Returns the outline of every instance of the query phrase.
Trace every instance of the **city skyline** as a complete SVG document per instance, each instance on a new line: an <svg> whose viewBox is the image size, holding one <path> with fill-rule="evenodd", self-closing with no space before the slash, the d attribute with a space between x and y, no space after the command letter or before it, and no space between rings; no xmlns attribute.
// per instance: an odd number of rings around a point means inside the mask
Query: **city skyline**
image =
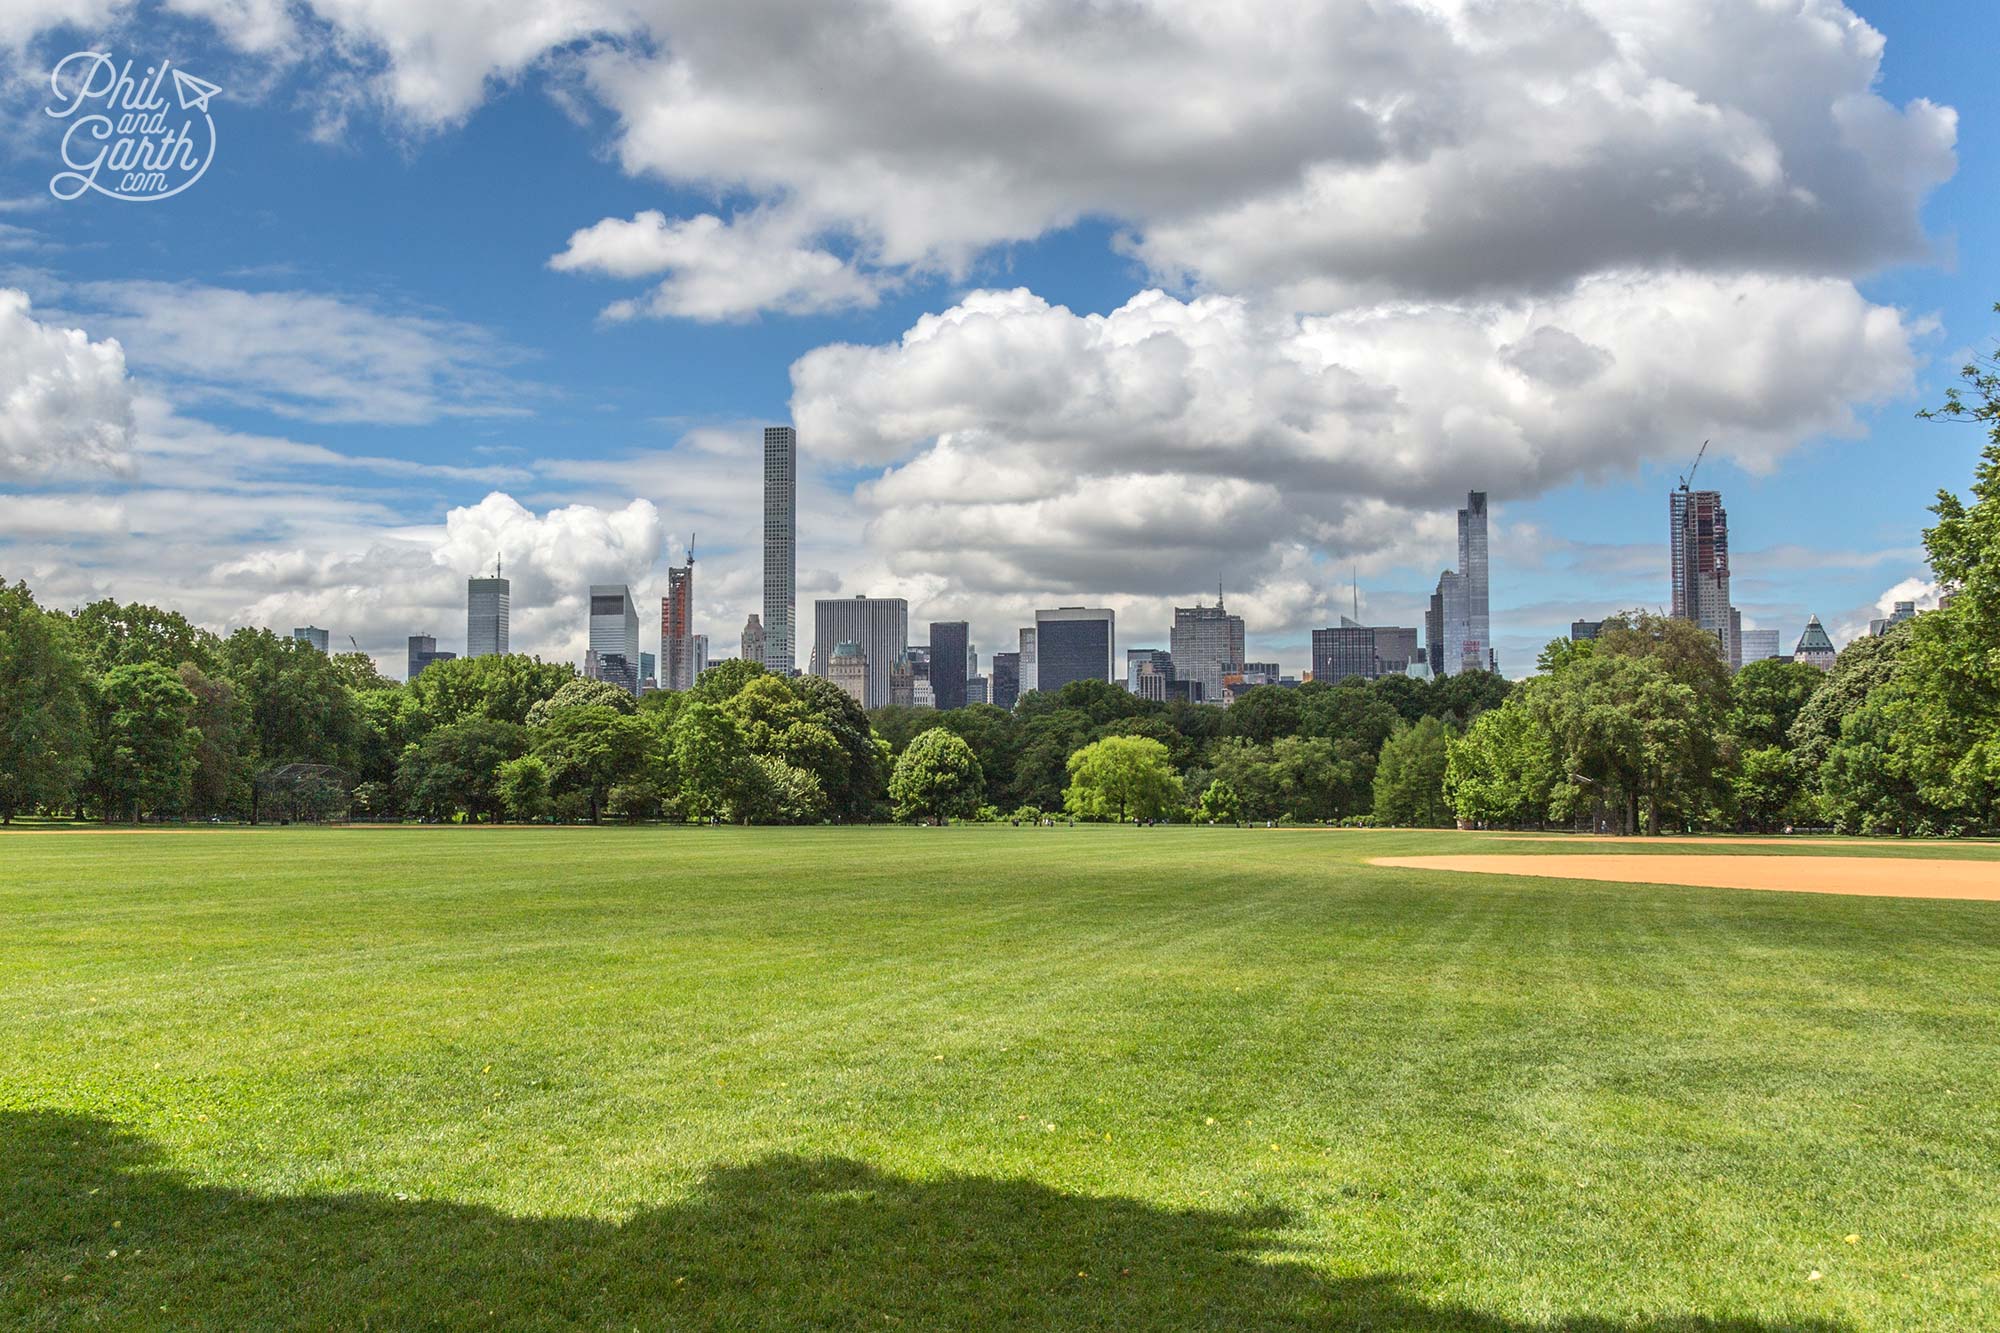
<svg viewBox="0 0 2000 1333"><path fill-rule="evenodd" d="M482 49L429 43L426 13L395 43L354 15L259 29L115 0L115 21L25 19L0 57L20 134L0 149L0 565L54 602L171 601L208 627L321 625L398 671L413 632L454 642L467 584L502 560L513 598L510 648L574 663L587 651L587 586L620 581L650 609L698 529L703 563L691 623L726 646L764 601L760 433L791 428L792 664L811 652L796 608L819 597L902 596L923 623L966 620L973 642L1011 652L1037 606L1109 606L1132 645L1165 645L1174 613L1224 580L1254 659L1304 669L1313 630L1337 627L1358 574L1365 626L1422 626L1467 488L1489 491L1492 636L1504 673L1519 676L1572 619L1665 606L1657 501L1708 437L1702 482L1729 497L1733 606L1792 646L1810 614L1843 642L1906 602L1935 601L1916 541L1933 493L1970 475L1964 435L1912 420L1994 330L2000 161L1984 136L2000 105L1978 56L2000 41L2000 16L1871 4L1731 13L1723 34L1602 4L1560 7L1532 100L1496 54L1528 34L1503 7L1488 43L1438 28L1395 69L1307 68L1241 15L1199 35L1169 6L1076 11L1076 42L1024 34L1018 55L1048 76L1020 88L960 77L961 114L942 115L909 69L969 75L988 38L941 47L893 6L883 32L928 58L824 79L812 44L784 53L784 81L756 96L668 14L613 33L582 26L489 67ZM181 196L142 207L49 197L48 68L94 40L141 57L157 47L221 83L217 169ZM1076 52L1128 37L1145 24L1148 86L1197 89L1144 154L1118 133L1129 106ZM1025 116L1063 127L1040 154L976 129ZM893 142L851 101L864 86L915 110ZM1420 154L1401 114L1435 106L1452 152ZM1560 158L1519 157L1554 115L1585 139ZM630 78L581 86L557 75L630 50ZM467 245L463 203L476 180L506 197ZM1340 29L1337 9L1300 6L1300 50ZM534 189L486 179L497 161L536 162ZM309 88L355 89L338 117L316 117ZM1269 106L1273 116L1195 120L1186 108ZM1769 78L1742 79L1726 52L1765 51ZM1386 39L1396 2L1344 19ZM668 87L704 89L698 106L651 101ZM1552 218L1526 200L1594 198ZM820 127L803 154L777 124ZM637 136L658 109L672 135Z"/></svg>
<svg viewBox="0 0 2000 1333"><path fill-rule="evenodd" d="M1106 679L1145 694L1221 702L1231 685L1252 678L1333 680L1420 670L1432 675L1497 667L1489 614L1488 495L1473 489L1457 513L1456 568L1443 571L1423 617L1423 628L1367 625L1347 615L1311 632L1308 665L1291 676L1281 662L1249 663L1245 618L1227 612L1221 585L1214 605L1175 606L1166 651L1119 644L1108 629ZM815 602L815 631L804 671L834 679L830 654L851 647L865 683L856 697L877 708L894 696L893 675L914 654L923 707L959 708L975 678L988 696L1038 687L1036 643L1045 620L1092 619L1115 625L1114 610L1071 607L1032 611L1035 624L1017 629L1021 651L996 654L999 685L977 675L968 621L930 622L930 636L959 667L940 676L931 669L933 644L910 645L908 599L857 595ZM1732 670L1761 657L1788 656L1782 627L1746 627L1729 594L1728 520L1720 491L1690 489L1691 470L1671 494L1667 557L1669 596L1660 613L1687 619L1712 632ZM707 633L694 630L692 538L682 566L669 569L659 622L659 679L651 671L656 654L639 652L632 688L688 689L710 663ZM765 427L764 438L765 568L779 573L778 591L764 594L766 608L783 607L793 579L785 560L797 540L790 495L797 438L791 427ZM507 637L509 595L497 559L493 576L467 580L467 643ZM587 677L626 681L624 653L611 654L608 675L599 643L613 633L599 617L598 599L613 589L593 584L590 637L581 668ZM450 660L431 636L410 635L407 679L433 660ZM770 649L757 612L750 612L741 636L742 651L769 665ZM1864 628L1869 635L1916 613L1918 601L1901 598ZM329 630L309 626L291 632L327 652ZM1594 638L1602 622L1576 619L1566 637ZM1827 634L1813 614L1800 638L1815 643ZM1361 609L1359 580L1349 587L1354 611ZM619 642L641 643L637 624ZM1117 672L1117 651L1124 649L1124 675ZM893 607L893 624L875 613ZM1019 684L1024 658L1030 685Z"/></svg>

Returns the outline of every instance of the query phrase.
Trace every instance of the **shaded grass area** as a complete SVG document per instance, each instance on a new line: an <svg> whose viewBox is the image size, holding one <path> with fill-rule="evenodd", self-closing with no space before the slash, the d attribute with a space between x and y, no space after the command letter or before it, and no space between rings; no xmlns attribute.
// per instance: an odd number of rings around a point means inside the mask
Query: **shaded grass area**
<svg viewBox="0 0 2000 1333"><path fill-rule="evenodd" d="M1006 829L283 831L0 839L0 1323L29 1327L1162 1328L1566 1330L1985 1329L2000 1323L1999 907L1506 880L1370 868L1366 856L1535 847L1449 835Z"/></svg>

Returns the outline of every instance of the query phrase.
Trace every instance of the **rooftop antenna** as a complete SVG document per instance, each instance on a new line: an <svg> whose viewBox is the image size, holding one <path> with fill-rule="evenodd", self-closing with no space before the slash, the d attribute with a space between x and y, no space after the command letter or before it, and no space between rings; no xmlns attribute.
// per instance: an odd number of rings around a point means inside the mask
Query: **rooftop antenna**
<svg viewBox="0 0 2000 1333"><path fill-rule="evenodd" d="M691 566L695 561L694 549L695 545L695 533L691 530L686 557L686 563Z"/></svg>
<svg viewBox="0 0 2000 1333"><path fill-rule="evenodd" d="M494 577L497 579L501 577L501 556L499 552L496 552L495 571Z"/></svg>
<svg viewBox="0 0 2000 1333"><path fill-rule="evenodd" d="M1680 479L1680 490L1687 493L1690 489L1692 481L1708 446L1710 441L1705 439L1702 444L1693 463L1685 474Z"/></svg>
<svg viewBox="0 0 2000 1333"><path fill-rule="evenodd" d="M1218 598L1217 607L1219 611L1224 608L1224 597L1223 580L1218 576Z"/></svg>

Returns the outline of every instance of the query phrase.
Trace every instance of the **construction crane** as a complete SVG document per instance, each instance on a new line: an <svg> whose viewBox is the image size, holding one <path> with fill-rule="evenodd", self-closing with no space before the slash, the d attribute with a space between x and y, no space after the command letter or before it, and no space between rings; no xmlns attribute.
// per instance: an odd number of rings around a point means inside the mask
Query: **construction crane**
<svg viewBox="0 0 2000 1333"><path fill-rule="evenodd" d="M1693 463L1685 474L1680 479L1680 491L1685 492L1690 491L1693 479L1710 441L1705 439L1702 444Z"/></svg>
<svg viewBox="0 0 2000 1333"><path fill-rule="evenodd" d="M349 634L350 643L353 649L357 653L362 652L355 637Z"/></svg>

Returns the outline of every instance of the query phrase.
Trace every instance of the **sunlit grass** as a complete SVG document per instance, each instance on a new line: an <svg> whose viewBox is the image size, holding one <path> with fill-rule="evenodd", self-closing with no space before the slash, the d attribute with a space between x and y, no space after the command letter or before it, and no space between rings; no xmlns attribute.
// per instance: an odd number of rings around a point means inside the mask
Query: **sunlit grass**
<svg viewBox="0 0 2000 1333"><path fill-rule="evenodd" d="M0 1326L293 1327L1539 1329L1988 1329L2000 1326L2000 905L1490 879L1371 868L1367 856L1537 848L1459 834L1001 829L219 831L0 835Z"/></svg>

